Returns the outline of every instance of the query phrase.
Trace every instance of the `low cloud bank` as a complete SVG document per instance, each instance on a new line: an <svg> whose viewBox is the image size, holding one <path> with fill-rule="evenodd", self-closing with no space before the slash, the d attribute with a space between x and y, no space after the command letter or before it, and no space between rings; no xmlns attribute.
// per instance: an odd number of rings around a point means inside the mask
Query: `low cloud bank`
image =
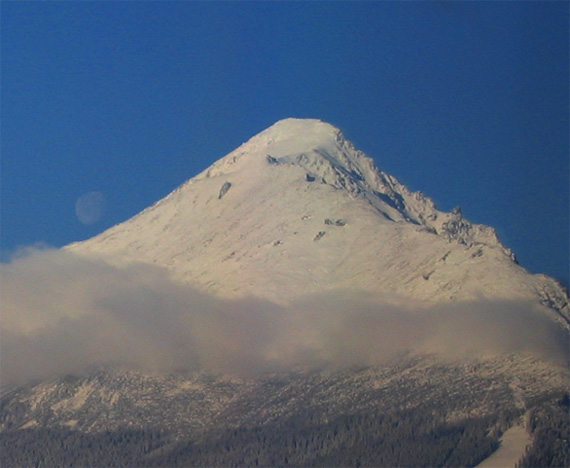
<svg viewBox="0 0 570 468"><path fill-rule="evenodd" d="M562 360L566 357L566 333L530 303L501 301L482 301L444 305L430 308L397 298L381 299L363 293L340 291L306 297L286 307L256 298L229 301L216 298L170 280L165 270L147 265L133 265L119 269L100 261L91 261L60 250L29 250L27 254L1 266L0 375L2 386L81 371L93 365L114 364L152 372L205 369L242 375L286 369L296 366L327 366L376 365L403 354L418 353L437 353L446 358L472 358L503 353L528 351L549 359Z"/></svg>

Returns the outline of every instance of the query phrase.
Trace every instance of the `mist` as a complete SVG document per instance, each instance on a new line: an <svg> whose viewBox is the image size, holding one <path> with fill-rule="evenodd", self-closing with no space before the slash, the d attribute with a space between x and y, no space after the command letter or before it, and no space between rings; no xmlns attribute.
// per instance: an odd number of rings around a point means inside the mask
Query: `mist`
<svg viewBox="0 0 570 468"><path fill-rule="evenodd" d="M249 376L264 372L280 372L299 367L336 368L376 365L410 354L436 354L445 359L471 359L515 352L530 352L541 358L563 361L567 353L567 334L532 303L485 300L428 307L403 298L375 296L357 291L333 291L301 298L286 306L257 298L226 300L208 295L189 286L173 281L165 269L143 264L115 267L104 262L82 258L63 250L47 249L28 249L26 253L1 266L0 367L0 384L4 387L39 379L81 372L94 366L113 365L154 373L182 370L203 370Z"/></svg>

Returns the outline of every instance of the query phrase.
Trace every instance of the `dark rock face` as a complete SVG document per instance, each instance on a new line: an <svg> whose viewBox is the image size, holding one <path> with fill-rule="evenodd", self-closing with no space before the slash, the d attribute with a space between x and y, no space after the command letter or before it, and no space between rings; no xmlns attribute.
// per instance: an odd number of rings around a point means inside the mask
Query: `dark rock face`
<svg viewBox="0 0 570 468"><path fill-rule="evenodd" d="M472 245L471 239L473 226L470 222L463 218L460 208L458 207L451 211L451 219L442 224L441 235L449 240L454 240L460 243L468 246Z"/></svg>
<svg viewBox="0 0 570 468"><path fill-rule="evenodd" d="M325 226L326 225L337 226L341 227L346 225L346 221L343 219L335 219L335 220L328 218L327 217L324 221Z"/></svg>
<svg viewBox="0 0 570 468"><path fill-rule="evenodd" d="M225 182L222 186L219 192L218 199L221 199L228 191L231 187L232 186L231 182Z"/></svg>
<svg viewBox="0 0 570 468"><path fill-rule="evenodd" d="M326 231L319 231L315 236L313 239L314 242L318 241L323 238L326 234Z"/></svg>

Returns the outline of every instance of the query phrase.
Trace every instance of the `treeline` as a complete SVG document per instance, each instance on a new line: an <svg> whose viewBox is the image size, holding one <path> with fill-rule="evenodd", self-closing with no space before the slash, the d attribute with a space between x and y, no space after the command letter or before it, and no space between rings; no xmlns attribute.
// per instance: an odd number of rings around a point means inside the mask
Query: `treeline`
<svg viewBox="0 0 570 468"><path fill-rule="evenodd" d="M557 400L540 404L531 411L529 424L534 441L517 465L518 468L535 467L570 467L570 398L567 394Z"/></svg>

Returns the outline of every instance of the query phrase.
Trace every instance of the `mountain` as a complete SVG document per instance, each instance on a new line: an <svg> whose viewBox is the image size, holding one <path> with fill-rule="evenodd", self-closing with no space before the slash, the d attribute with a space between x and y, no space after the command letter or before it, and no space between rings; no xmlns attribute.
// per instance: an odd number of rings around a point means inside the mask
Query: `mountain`
<svg viewBox="0 0 570 468"><path fill-rule="evenodd" d="M135 217L87 241L71 245L67 248L75 253L110 257L112 262L140 261L164 266L178 278L203 290L224 296L254 296L283 301L309 293L335 289L355 289L380 293L400 294L418 299L438 302L488 298L542 300L567 319L570 313L566 293L555 281L543 275L531 275L517 264L513 253L501 244L492 227L469 223L458 208L446 213L437 210L432 200L419 192L411 192L394 177L379 170L372 159L356 149L336 127L318 120L284 119L257 135L158 202Z"/></svg>
<svg viewBox="0 0 570 468"><path fill-rule="evenodd" d="M474 466L496 450L506 429L522 424L535 440L522 461L529 466L567 464L569 376L566 351L570 312L567 292L552 278L528 273L500 241L491 227L470 223L457 208L450 212L438 211L431 199L404 186L351 144L338 128L318 120L286 118L263 131L141 213L91 239L67 246L61 253L79 260L81 275L93 264L102 272L93 286L80 285L80 297L94 295L90 301L73 302L63 296L74 287L77 275L65 274L65 284L50 297L64 297L58 304L73 311L53 321L62 331L19 337L13 330L9 340L50 341L46 349L69 350L53 345L53 341L102 334L105 327L120 331L93 342L91 367L4 390L0 407L2 435L2 466L43 465L121 466L260 465L332 466ZM123 347L158 336L150 351L159 362L164 341L174 340L175 365L152 372L144 368L102 366L96 359L102 345L121 350L108 336L121 336ZM138 288L121 288L121 282L142 271L167 277L168 284L143 280ZM69 325L73 312L86 306L87 329ZM115 307L128 307L107 324L96 315L112 313ZM46 276L58 276L59 263ZM201 365L192 365L195 356L202 356ZM524 455L524 445L514 462Z"/></svg>

